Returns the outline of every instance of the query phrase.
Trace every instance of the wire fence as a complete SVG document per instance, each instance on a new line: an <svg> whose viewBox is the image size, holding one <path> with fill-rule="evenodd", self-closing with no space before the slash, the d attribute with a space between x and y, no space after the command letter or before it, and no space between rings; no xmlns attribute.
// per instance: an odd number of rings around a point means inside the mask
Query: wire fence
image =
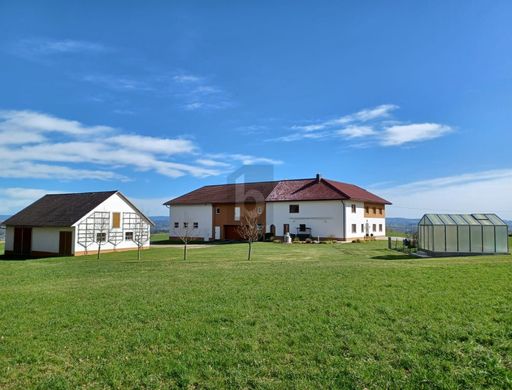
<svg viewBox="0 0 512 390"><path fill-rule="evenodd" d="M388 237L388 249L390 249L406 253L413 253L417 251L417 240L414 238L392 237Z"/></svg>

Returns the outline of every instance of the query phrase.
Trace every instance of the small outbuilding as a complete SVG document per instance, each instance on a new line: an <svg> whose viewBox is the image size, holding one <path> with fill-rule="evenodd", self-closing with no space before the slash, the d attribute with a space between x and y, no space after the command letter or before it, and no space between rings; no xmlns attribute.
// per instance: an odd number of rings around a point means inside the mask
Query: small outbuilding
<svg viewBox="0 0 512 390"><path fill-rule="evenodd" d="M102 252L137 249L149 247L150 231L153 222L140 211L137 207L118 191L96 192L46 195L2 223L6 227L5 248L5 255L28 257L63 256L81 255L96 251L100 248Z"/></svg>
<svg viewBox="0 0 512 390"><path fill-rule="evenodd" d="M508 227L506 223L495 214L425 214L421 219L418 226L418 250L434 256L472 255L495 254L509 254L508 239Z"/></svg>

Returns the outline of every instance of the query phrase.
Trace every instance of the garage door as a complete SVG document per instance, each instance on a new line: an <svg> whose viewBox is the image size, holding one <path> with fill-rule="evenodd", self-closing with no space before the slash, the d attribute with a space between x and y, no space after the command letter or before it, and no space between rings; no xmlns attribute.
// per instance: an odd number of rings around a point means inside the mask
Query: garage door
<svg viewBox="0 0 512 390"><path fill-rule="evenodd" d="M224 225L224 239L229 240L240 240L242 239L238 231L238 226L236 225Z"/></svg>

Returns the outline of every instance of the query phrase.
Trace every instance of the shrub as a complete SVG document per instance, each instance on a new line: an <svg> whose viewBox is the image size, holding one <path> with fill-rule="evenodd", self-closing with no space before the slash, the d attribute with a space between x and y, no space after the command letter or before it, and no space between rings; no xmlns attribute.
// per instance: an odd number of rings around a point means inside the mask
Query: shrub
<svg viewBox="0 0 512 390"><path fill-rule="evenodd" d="M310 238L306 238L305 241L305 243L309 244L313 242L314 241Z"/></svg>

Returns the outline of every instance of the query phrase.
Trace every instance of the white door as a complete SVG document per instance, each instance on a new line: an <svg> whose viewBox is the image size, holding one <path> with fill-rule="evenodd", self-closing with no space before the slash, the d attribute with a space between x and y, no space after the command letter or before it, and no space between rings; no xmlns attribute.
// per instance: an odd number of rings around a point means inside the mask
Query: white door
<svg viewBox="0 0 512 390"><path fill-rule="evenodd" d="M221 237L220 230L220 226L215 226L215 240L220 240L220 235Z"/></svg>

